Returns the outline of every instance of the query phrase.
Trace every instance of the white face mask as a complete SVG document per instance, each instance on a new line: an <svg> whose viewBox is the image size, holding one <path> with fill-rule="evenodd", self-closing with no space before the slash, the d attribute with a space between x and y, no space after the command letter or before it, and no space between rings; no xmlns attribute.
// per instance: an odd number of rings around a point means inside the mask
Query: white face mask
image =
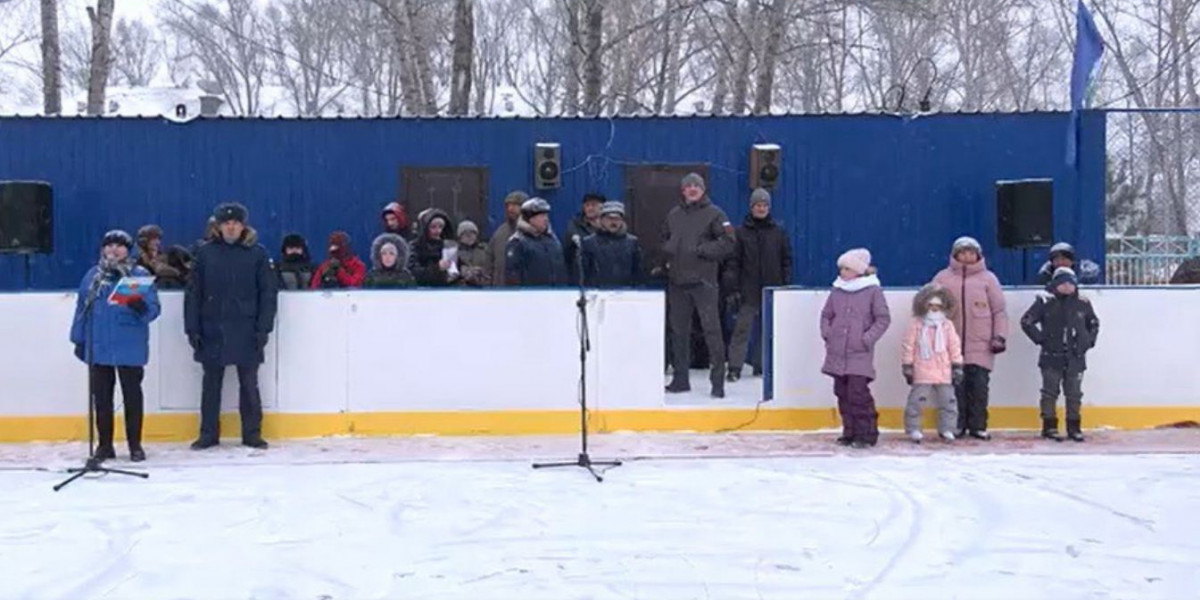
<svg viewBox="0 0 1200 600"><path fill-rule="evenodd" d="M938 323L943 322L946 318L944 311L928 311L925 317L926 322L935 324Z"/></svg>

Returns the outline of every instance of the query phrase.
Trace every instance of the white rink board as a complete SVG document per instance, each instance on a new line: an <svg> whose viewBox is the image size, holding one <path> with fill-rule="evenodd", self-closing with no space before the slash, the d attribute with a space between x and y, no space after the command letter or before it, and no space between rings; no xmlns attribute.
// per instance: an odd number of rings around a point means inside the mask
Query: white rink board
<svg viewBox="0 0 1200 600"><path fill-rule="evenodd" d="M1200 287L1173 287L1165 288L1085 288L1082 294L1092 301L1101 324L1098 346L1087 355L1088 367L1084 382L1084 406L1140 407L1195 406L1200 403ZM829 290L789 289L774 290L773 403L780 407L835 407L831 378L820 373L825 354L819 327L819 315ZM1010 328L1006 353L998 355L991 379L991 406L1037 407L1041 379L1037 364L1039 349L1020 331L1020 319L1039 291L1031 288L1005 289ZM903 408L908 391L900 371L900 340L911 316L911 301L916 289L884 289L893 323L876 347L875 364L878 377L871 387L878 406Z"/></svg>
<svg viewBox="0 0 1200 600"><path fill-rule="evenodd" d="M410 291L283 292L279 299L279 317L259 376L264 405L270 412L307 413L468 410L576 410L579 366L575 291ZM75 415L86 410L86 369L74 356L68 338L75 302L74 293L0 294L0 416ZM662 292L588 292L592 351L589 357L589 400L597 406L624 408L662 408L664 301ZM181 292L162 292L163 315L151 326L151 357L144 384L147 412L198 412L202 371L193 358L184 333ZM236 374L231 367L226 376L223 400L225 410L237 409Z"/></svg>

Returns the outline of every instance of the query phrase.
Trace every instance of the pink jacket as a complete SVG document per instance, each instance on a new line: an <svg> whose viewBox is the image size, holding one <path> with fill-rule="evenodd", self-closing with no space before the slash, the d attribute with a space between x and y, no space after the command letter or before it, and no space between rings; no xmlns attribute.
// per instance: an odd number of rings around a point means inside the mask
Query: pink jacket
<svg viewBox="0 0 1200 600"><path fill-rule="evenodd" d="M919 349L919 337L923 332L932 348L934 344L934 329L924 327L924 318L914 317L911 322L902 341L902 364L914 366L914 384L918 385L923 384L940 385L952 383L951 370L953 364L963 364L963 358L960 339L953 325L948 322L944 328L946 351L939 353L935 352L929 360L922 359Z"/></svg>
<svg viewBox="0 0 1200 600"><path fill-rule="evenodd" d="M965 363L979 366L991 370L994 365L994 355L991 349L991 342L994 337L1001 337L1007 340L1009 328L1005 299L999 281L993 273L987 270L985 261L982 257L974 265L963 265L952 257L949 266L936 275L933 282L946 288L953 296L957 308L950 314L962 341Z"/></svg>

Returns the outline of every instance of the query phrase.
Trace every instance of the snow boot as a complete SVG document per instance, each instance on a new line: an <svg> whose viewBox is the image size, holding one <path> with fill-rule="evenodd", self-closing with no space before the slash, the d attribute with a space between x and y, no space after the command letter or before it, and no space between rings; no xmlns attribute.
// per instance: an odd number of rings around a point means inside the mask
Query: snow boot
<svg viewBox="0 0 1200 600"><path fill-rule="evenodd" d="M972 430L968 433L972 438L983 441L990 441L991 437L990 433L985 430Z"/></svg>
<svg viewBox="0 0 1200 600"><path fill-rule="evenodd" d="M106 444L102 443L96 447L94 455L95 462L102 462L102 461L116 458L115 449L111 443Z"/></svg>
<svg viewBox="0 0 1200 600"><path fill-rule="evenodd" d="M842 435L836 439L836 443L843 446L850 446L854 440L849 436Z"/></svg>
<svg viewBox="0 0 1200 600"><path fill-rule="evenodd" d="M855 449L866 449L872 445L867 442L859 440L856 440L851 443L851 447Z"/></svg>
<svg viewBox="0 0 1200 600"><path fill-rule="evenodd" d="M246 446L257 449L267 449L269 446L268 442L260 437L255 437L248 439L244 439L242 443Z"/></svg>
<svg viewBox="0 0 1200 600"><path fill-rule="evenodd" d="M669 385L666 386L665 391L668 393L682 393L691 391L690 384L686 378L674 377Z"/></svg>
<svg viewBox="0 0 1200 600"><path fill-rule="evenodd" d="M1058 418L1050 418L1048 419L1043 419L1043 426L1041 434L1042 438L1053 441L1060 442L1064 441L1064 438L1058 432Z"/></svg>
<svg viewBox="0 0 1200 600"><path fill-rule="evenodd" d="M1067 432L1068 436L1072 441L1079 442L1086 441L1081 430L1081 420L1067 420Z"/></svg>
<svg viewBox="0 0 1200 600"><path fill-rule="evenodd" d="M913 431L908 434L911 441L917 444L920 444L924 438L923 432L919 431Z"/></svg>
<svg viewBox="0 0 1200 600"><path fill-rule="evenodd" d="M944 443L952 443L956 438L955 433L948 431L939 434Z"/></svg>
<svg viewBox="0 0 1200 600"><path fill-rule="evenodd" d="M204 450L219 445L219 440L215 439L200 438L195 441L190 446L192 450Z"/></svg>
<svg viewBox="0 0 1200 600"><path fill-rule="evenodd" d="M736 368L730 367L726 375L726 381L731 382L738 382L741 378L741 368Z"/></svg>

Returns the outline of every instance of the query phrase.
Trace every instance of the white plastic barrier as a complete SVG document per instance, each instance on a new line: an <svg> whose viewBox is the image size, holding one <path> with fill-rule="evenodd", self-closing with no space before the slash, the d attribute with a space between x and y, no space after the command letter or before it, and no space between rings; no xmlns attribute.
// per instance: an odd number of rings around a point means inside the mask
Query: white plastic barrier
<svg viewBox="0 0 1200 600"><path fill-rule="evenodd" d="M381 411L416 411L576 409L579 372L576 291L435 291L413 290L281 294L278 321L259 374L264 406L269 412L322 413ZM39 415L78 415L86 411L86 370L74 356L68 338L76 298L68 293L0 294L0 416ZM626 408L661 408L664 309L662 292L590 292L590 400L597 408L611 402ZM163 314L151 327L151 356L144 385L147 413L198 412L202 371L184 337L181 293L161 293ZM224 391L224 409L237 410L236 375L232 367L227 374Z"/></svg>
<svg viewBox="0 0 1200 600"><path fill-rule="evenodd" d="M1101 324L1098 346L1087 355L1088 367L1084 382L1084 406L1129 409L1188 408L1183 414L1200 415L1200 338L1200 289L1187 287L1155 288L1088 288L1082 292L1093 304ZM819 373L825 353L819 327L819 316L829 290L785 289L773 290L773 398L777 407L835 407L831 378ZM1039 290L1022 288L1005 290L1010 327L1006 354L998 355L991 379L991 407L1037 407L1041 380L1037 365L1039 350L1020 330L1020 319L1032 303ZM871 387L879 407L903 408L908 390L900 371L900 339L912 316L911 303L916 289L884 290L893 323L876 347L875 362L878 377Z"/></svg>

